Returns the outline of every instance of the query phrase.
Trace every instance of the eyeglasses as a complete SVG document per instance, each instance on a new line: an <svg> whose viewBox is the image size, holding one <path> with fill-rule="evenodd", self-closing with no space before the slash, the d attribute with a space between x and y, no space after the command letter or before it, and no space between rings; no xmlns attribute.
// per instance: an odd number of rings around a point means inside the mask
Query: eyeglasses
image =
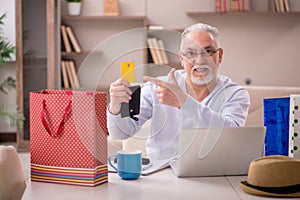
<svg viewBox="0 0 300 200"><path fill-rule="evenodd" d="M198 52L194 50L186 50L185 52L181 52L183 56L184 56L188 59L196 59L198 56L198 54L201 54L202 57L209 57L211 56L220 50L220 48L219 48L215 50L213 49L204 49L200 52Z"/></svg>

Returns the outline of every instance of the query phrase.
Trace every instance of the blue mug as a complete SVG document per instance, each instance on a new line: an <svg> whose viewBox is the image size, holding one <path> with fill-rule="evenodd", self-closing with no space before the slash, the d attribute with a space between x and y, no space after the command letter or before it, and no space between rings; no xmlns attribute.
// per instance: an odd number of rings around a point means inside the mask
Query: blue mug
<svg viewBox="0 0 300 200"><path fill-rule="evenodd" d="M109 156L108 161L111 167L112 167L117 171L119 176L123 179L128 180L132 180L137 179L139 178L141 174L142 164L142 152L138 150L129 151L125 151L121 150L123 151L118 151L117 154L112 154L114 155ZM116 157L117 163L117 168L114 163L113 165L112 159L113 161Z"/></svg>

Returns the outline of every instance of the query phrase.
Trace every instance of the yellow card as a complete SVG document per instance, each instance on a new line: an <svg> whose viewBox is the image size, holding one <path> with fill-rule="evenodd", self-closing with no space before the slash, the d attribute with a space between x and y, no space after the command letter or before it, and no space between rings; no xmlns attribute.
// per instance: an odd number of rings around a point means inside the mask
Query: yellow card
<svg viewBox="0 0 300 200"><path fill-rule="evenodd" d="M135 81L134 72L134 62L121 62L121 73L122 79L126 80L131 83Z"/></svg>

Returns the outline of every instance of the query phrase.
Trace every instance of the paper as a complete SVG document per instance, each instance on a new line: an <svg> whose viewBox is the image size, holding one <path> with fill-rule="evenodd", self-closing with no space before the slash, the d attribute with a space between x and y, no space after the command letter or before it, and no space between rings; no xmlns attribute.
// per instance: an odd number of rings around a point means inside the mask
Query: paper
<svg viewBox="0 0 300 200"><path fill-rule="evenodd" d="M162 169L166 168L170 166L171 161L175 160L177 156L175 157L174 157L167 159L159 160L153 159L149 162L151 162L151 166L147 168L142 170L142 175L148 175L158 171Z"/></svg>
<svg viewBox="0 0 300 200"><path fill-rule="evenodd" d="M142 175L148 175L156 172L162 169L166 168L170 166L171 161L175 160L177 156L167 159L159 160L155 159L151 159L150 164L142 167ZM108 167L108 171L111 172L116 172L116 170L109 165Z"/></svg>
<svg viewBox="0 0 300 200"><path fill-rule="evenodd" d="M295 158L300 159L300 136L299 138L300 130L300 95L298 94L299 95L295 94L290 95L290 113L289 140L289 156Z"/></svg>

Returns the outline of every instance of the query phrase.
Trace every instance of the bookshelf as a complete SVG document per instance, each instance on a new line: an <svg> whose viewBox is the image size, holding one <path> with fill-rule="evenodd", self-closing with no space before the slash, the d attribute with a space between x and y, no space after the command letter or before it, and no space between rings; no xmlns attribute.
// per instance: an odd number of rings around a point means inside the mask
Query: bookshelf
<svg viewBox="0 0 300 200"><path fill-rule="evenodd" d="M282 12L264 11L250 11L246 12L187 12L186 15L192 18L213 17L219 17L234 16L238 17L239 16L250 16L248 17L255 16L271 16L269 17L276 16L296 16L300 15L300 11L288 12Z"/></svg>
<svg viewBox="0 0 300 200"><path fill-rule="evenodd" d="M182 30L168 29L160 28L162 29L154 29L148 28L147 34L147 38L155 38L159 40L163 41L164 45L165 52L168 59L168 64L155 64L150 51L149 49L148 54L148 61L147 66L145 72L146 75L153 76L158 76L165 75L169 72L171 68L182 69L179 58L179 54L180 40Z"/></svg>
<svg viewBox="0 0 300 200"><path fill-rule="evenodd" d="M77 57L83 56L85 57L94 50L93 48L104 40L111 36L111 34L118 34L119 32L126 31L126 25L128 29L133 28L146 27L146 17L142 16L61 16L61 23L70 25L74 30L79 42L83 47L83 51L81 53L71 52L69 53L65 52L61 52L62 57ZM92 38L87 41L87 35L90 36L92 35ZM114 26L119 24L119 28L115 28ZM99 50L98 53L102 53ZM91 32L87 34L90 30ZM121 24L124 24L123 27Z"/></svg>
<svg viewBox="0 0 300 200"><path fill-rule="evenodd" d="M217 16L215 17L237 16L235 17L242 16L294 16L298 16L300 12L299 9L299 5L296 1L292 0L241 0L234 2L233 0L216 0L214 6L214 11L205 12L189 11L186 12L186 15L192 18L196 18L208 16L210 17ZM241 5L239 7L235 6L237 2ZM243 8L241 7L243 3ZM224 6L224 2L226 2L225 4ZM227 10L232 9L234 10Z"/></svg>
<svg viewBox="0 0 300 200"><path fill-rule="evenodd" d="M146 18L142 16L79 16L77 17L62 17L61 22L70 25L73 29L83 50L83 54L69 53L66 55L62 55L62 59L67 59L71 58L75 60L78 75L83 89L107 88L112 80L118 79L120 75L120 61L135 61L135 67L139 67L146 61L145 46L145 36ZM141 81L143 71L135 77L139 81ZM107 74L114 74L115 77L110 76ZM115 73L109 73L113 71Z"/></svg>
<svg viewBox="0 0 300 200"><path fill-rule="evenodd" d="M147 18L144 16L88 16L84 15L78 16L68 16L64 11L62 1L56 0L54 7L48 8L48 12L53 14L52 19L47 20L52 23L48 24L48 44L54 48L55 52L48 52L48 88L57 89L64 89L63 84L63 79L61 69L61 61L66 60L73 60L76 67L76 72L79 80L80 86L79 90L107 90L112 80L117 80L120 76L120 62L127 61L133 61L138 69L136 75L136 81L141 81L143 73L142 65L147 62L146 41L146 35ZM61 30L61 24L71 27L76 37L81 48L81 52L77 53L73 51L69 52L62 51Z"/></svg>

